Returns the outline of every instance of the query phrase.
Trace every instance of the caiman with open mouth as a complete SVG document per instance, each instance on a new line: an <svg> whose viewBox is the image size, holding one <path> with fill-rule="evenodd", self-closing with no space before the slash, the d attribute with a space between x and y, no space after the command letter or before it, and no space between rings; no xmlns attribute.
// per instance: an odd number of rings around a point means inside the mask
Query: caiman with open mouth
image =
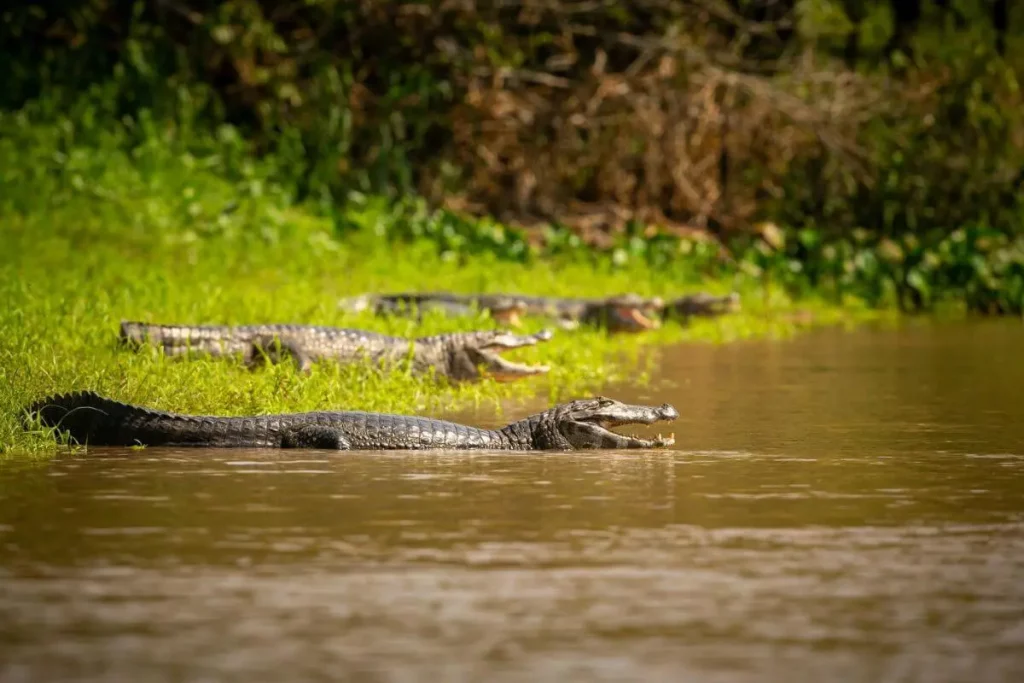
<svg viewBox="0 0 1024 683"><path fill-rule="evenodd" d="M148 343L161 348L166 356L182 356L196 353L216 356L240 355L246 364L255 365L263 361L276 362L290 356L304 372L316 361L331 360L344 363L369 361L376 365L410 361L412 372L423 373L433 371L436 376L455 382L475 381L487 376L502 381L546 373L550 368L513 362L499 356L502 351L533 345L550 339L553 335L549 329L525 336L500 330L443 334L416 338L395 337L361 330L323 326L279 324L231 326L211 325L207 326L163 325L124 321L120 327L120 339L124 344L137 349Z"/></svg>
<svg viewBox="0 0 1024 683"><path fill-rule="evenodd" d="M428 308L438 309L450 315L465 315L477 311L488 311L491 317L503 325L519 326L523 315L552 319L565 329L588 325L602 328L615 332L638 332L660 327L659 313L665 303L658 297L647 298L631 293L595 298L532 296L513 294L462 294L446 292L426 292L422 293L366 294L341 299L339 306L351 312L371 310L379 314L405 314Z"/></svg>
<svg viewBox="0 0 1024 683"><path fill-rule="evenodd" d="M374 294L361 294L342 299L339 303L339 307L347 311L356 313L368 310L379 316L398 315L413 317L418 321L422 321L424 314L430 311L438 311L449 317L474 316L486 311L492 319L504 326L521 327L521 317L529 312L529 308L525 302L517 298L500 295L465 295L445 293L404 293L378 295Z"/></svg>
<svg viewBox="0 0 1024 683"><path fill-rule="evenodd" d="M682 322L686 322L692 317L717 317L740 310L740 295L736 292L732 292L726 295L717 295L702 292L683 296L669 301L664 305L664 314L666 318L676 319Z"/></svg>
<svg viewBox="0 0 1024 683"><path fill-rule="evenodd" d="M339 450L423 450L427 449L532 451L539 450L637 449L666 447L674 444L674 435L646 439L615 433L612 428L632 424L649 425L678 418L678 411L668 403L658 407L626 404L602 397L571 401L497 429L482 429L438 419L357 411L300 413L239 417L195 416L153 410L116 401L91 392L78 392L45 398L25 410L25 427L30 430L37 424L67 434L76 443L89 446L154 446L249 448L301 448Z"/></svg>

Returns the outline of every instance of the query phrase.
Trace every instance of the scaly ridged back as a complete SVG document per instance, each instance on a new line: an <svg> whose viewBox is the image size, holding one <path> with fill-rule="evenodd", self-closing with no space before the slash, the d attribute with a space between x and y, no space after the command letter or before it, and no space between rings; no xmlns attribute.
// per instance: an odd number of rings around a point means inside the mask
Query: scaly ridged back
<svg viewBox="0 0 1024 683"><path fill-rule="evenodd" d="M193 416L153 410L123 403L89 392L76 392L46 398L29 406L25 413L37 415L43 424L68 433L79 444L114 446L148 445L219 447L281 447L283 438L291 430L314 426L335 432L349 449L412 450L437 448L526 450L531 447L531 435L521 429L521 422L497 431L479 429L443 420L357 411L335 412L319 412L239 417Z"/></svg>
<svg viewBox="0 0 1024 683"><path fill-rule="evenodd" d="M333 359L341 361L357 360L366 354L373 360L403 356L408 350L411 340L356 329L294 324L274 324L227 326L223 325L163 325L125 321L121 323L120 336L125 343L138 347L147 342L162 347L166 355L180 356L190 351L217 356L240 354L248 360L254 352L255 342L264 347L275 339L304 354L310 359Z"/></svg>
<svg viewBox="0 0 1024 683"><path fill-rule="evenodd" d="M120 326L121 340L139 343L147 342L166 346L192 343L233 341L250 342L255 339L278 336L313 342L320 339L348 339L354 341L387 341L400 339L367 331L316 325L288 324L230 325L168 325L123 321Z"/></svg>
<svg viewBox="0 0 1024 683"><path fill-rule="evenodd" d="M26 409L26 417L36 414L43 425L68 433L75 442L82 444L120 446L143 445L195 445L253 447L279 445L279 438L267 430L268 424L261 424L262 418L239 420L237 424L225 423L223 418L179 415L126 404L86 391L58 395L38 401Z"/></svg>

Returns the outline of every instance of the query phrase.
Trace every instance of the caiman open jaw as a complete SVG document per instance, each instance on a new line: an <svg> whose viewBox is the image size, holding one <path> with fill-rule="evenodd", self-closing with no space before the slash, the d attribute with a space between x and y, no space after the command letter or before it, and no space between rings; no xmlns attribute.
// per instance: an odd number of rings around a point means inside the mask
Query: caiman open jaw
<svg viewBox="0 0 1024 683"><path fill-rule="evenodd" d="M610 314L608 324L609 330L637 332L647 330L656 329L661 326L661 321L656 317L654 312L663 308L664 304L663 300L659 297L647 299L634 295L627 295L609 300L607 304Z"/></svg>
<svg viewBox="0 0 1024 683"><path fill-rule="evenodd" d="M466 352L472 364L479 369L482 376L489 377L498 381L509 381L529 376L547 373L551 367L544 365L530 365L507 360L500 356L501 351L535 345L539 342L551 340L553 334L551 330L545 329L531 335L521 335L504 332L496 333L493 338L475 347L466 348Z"/></svg>
<svg viewBox="0 0 1024 683"><path fill-rule="evenodd" d="M649 425L661 421L672 421L679 417L678 411L670 404L654 407L624 404L604 397L572 401L566 408L559 420L558 429L573 449L655 448L674 445L674 433L665 438L659 435L651 441L613 432L611 428L628 424L640 424Z"/></svg>
<svg viewBox="0 0 1024 683"><path fill-rule="evenodd" d="M501 301L503 302L493 304L489 309L491 317L497 322L502 325L517 328L522 326L521 316L526 313L527 307L525 303L520 301Z"/></svg>
<svg viewBox="0 0 1024 683"><path fill-rule="evenodd" d="M648 317L643 311L638 308L629 306L613 306L612 310L615 322L609 325L611 329L626 331L640 331L654 329L660 327L660 321L654 318Z"/></svg>

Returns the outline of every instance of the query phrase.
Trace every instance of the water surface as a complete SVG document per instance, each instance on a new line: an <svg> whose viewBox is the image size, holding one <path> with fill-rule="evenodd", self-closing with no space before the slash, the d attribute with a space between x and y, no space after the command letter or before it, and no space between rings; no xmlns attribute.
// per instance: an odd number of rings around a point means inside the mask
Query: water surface
<svg viewBox="0 0 1024 683"><path fill-rule="evenodd" d="M657 350L661 371L649 387L609 387L605 393L620 399L677 406L674 450L528 455L435 453L347 454L250 451L102 450L41 463L5 463L0 470L0 681L256 681L305 680L402 681L1024 681L1024 355L1024 325L996 322L845 333L829 330L790 340ZM483 425L503 422L545 407L537 403L510 407L501 421L483 412L458 417Z"/></svg>

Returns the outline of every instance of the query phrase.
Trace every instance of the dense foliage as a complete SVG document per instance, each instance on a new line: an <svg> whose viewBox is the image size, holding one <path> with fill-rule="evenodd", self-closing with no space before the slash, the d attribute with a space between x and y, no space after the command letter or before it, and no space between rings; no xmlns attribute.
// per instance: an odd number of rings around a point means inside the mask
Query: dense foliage
<svg viewBox="0 0 1024 683"><path fill-rule="evenodd" d="M1023 297L1020 190L1024 165L1024 108L1018 82L1020 16L998 16L1001 0L875 2L864 0L643 0L634 3L539 0L380 3L369 0L313 0L292 4L236 0L211 5L193 0L64 0L44 5L24 3L0 13L0 56L10 73L0 97L5 126L56 136L57 156L4 172L24 176L53 174L116 203L118 188L103 188L84 166L94 162L60 150L111 142L143 165L150 147L172 140L231 181L237 194L216 207L181 199L200 230L218 230L240 199L269 191L313 206L345 232L374 194L396 198L386 232L396 238L432 237L449 256L490 253L522 261L541 251L563 253L588 245L610 250L615 264L638 259L671 266L682 251L711 271L734 267L798 287L817 287L917 309L948 297L987 312L1020 311ZM35 200L10 190L5 200L12 209Z"/></svg>

